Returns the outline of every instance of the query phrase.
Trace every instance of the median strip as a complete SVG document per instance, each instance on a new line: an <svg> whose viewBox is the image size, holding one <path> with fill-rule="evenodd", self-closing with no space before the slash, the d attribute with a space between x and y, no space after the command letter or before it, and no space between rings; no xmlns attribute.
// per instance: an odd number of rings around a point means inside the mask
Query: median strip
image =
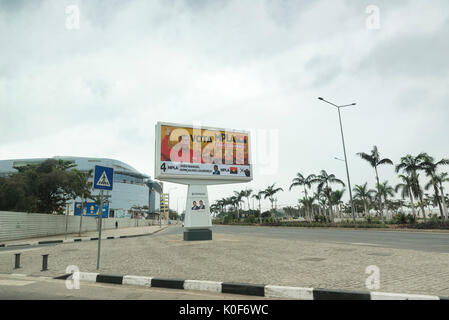
<svg viewBox="0 0 449 320"><path fill-rule="evenodd" d="M101 283L106 283L124 285L130 285L160 288L184 290L201 291L263 297L285 299L308 300L448 300L449 298L429 295L387 293L380 292L355 291L315 288L292 287L286 286L263 285L240 283L230 283L210 281L194 280L166 279L141 276L123 275L105 275L94 273L78 272L79 280ZM66 274L53 278L65 280L69 278L73 274Z"/></svg>

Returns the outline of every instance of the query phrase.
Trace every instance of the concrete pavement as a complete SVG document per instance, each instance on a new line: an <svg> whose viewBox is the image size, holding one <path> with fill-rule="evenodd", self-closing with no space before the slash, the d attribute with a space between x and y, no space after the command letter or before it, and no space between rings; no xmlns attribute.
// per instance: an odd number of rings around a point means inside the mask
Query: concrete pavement
<svg viewBox="0 0 449 320"><path fill-rule="evenodd" d="M366 282L370 275L366 267L373 266L379 267L379 291L442 296L449 296L449 253L379 246L364 242L363 231L358 239L353 235L348 243L334 242L321 236L313 240L304 240L292 234L293 230L288 229L286 235L278 236L279 230L272 234L265 228L258 229L260 234L248 234L246 230L238 229L236 233L229 233L231 229L215 228L213 241L193 242L183 241L182 228L172 226L167 229L147 237L109 240L102 243L101 269L96 271L97 242L93 241L67 244L55 246L27 248L22 250L22 269L14 269L14 251L0 252L0 272L5 274L18 273L37 276L59 276L65 274L69 265L76 265L81 272L97 272L103 274L123 274L172 279L183 279L246 283L270 285L362 291L367 291ZM49 271L41 272L42 254L49 254ZM388 234L379 232L379 238ZM295 231L302 234L303 229Z"/></svg>
<svg viewBox="0 0 449 320"><path fill-rule="evenodd" d="M65 242L72 242L76 239L81 241L90 240L93 238L98 238L99 232L97 231L91 231L89 232L84 232L78 237L78 233L63 235L50 236L16 240L4 241L0 243L0 249L7 247L14 247L32 245L37 245L44 242L48 242L49 243L58 241ZM106 230L102 230L102 239L105 239L113 237L137 236L142 235L148 235L153 234L167 228L166 224L163 225L147 226L127 228L110 229Z"/></svg>

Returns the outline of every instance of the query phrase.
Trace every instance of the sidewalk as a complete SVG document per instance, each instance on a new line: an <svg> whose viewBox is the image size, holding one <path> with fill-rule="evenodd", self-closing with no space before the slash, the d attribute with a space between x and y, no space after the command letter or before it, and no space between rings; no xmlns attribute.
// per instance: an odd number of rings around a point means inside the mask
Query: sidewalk
<svg viewBox="0 0 449 320"><path fill-rule="evenodd" d="M67 234L67 236L63 235L65 234L52 236L31 238L26 239L12 240L0 242L0 247L4 247L24 245L36 245L40 242L68 242L81 241L89 241L98 238L99 232L97 231L90 231L81 233L81 238L77 233ZM161 226L156 225L154 226L145 226L139 227L125 228L102 230L101 238L104 239L110 238L131 237L139 236L148 235L155 233L159 231L167 228L169 226L165 224Z"/></svg>

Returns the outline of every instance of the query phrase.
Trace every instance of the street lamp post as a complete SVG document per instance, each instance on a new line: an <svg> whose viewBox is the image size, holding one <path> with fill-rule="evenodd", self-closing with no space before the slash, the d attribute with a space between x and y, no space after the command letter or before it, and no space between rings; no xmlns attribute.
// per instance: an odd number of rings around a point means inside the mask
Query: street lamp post
<svg viewBox="0 0 449 320"><path fill-rule="evenodd" d="M354 224L355 224L355 213L352 195L352 191L350 182L350 178L347 159L343 129L341 117L340 108L342 108L356 105L356 103L354 103L346 105L339 106L332 103L326 100L321 97L318 98L318 99L327 103L330 104L338 109L339 120L341 132L343 148L344 152L346 170L348 183L349 192L350 198L352 215Z"/></svg>

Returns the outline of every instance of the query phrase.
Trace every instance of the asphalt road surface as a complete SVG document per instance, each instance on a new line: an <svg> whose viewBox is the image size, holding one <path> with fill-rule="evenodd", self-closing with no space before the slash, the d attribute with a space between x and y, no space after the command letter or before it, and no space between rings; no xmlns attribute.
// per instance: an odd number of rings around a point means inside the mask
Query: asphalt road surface
<svg viewBox="0 0 449 320"><path fill-rule="evenodd" d="M213 233L217 233L231 235L252 236L268 238L326 242L348 244L374 246L387 248L408 249L429 252L434 252L449 253L449 233L427 232L386 231L376 230L327 229L315 228L274 227L236 226L229 226L213 225ZM170 234L182 234L183 228L175 226L153 236L162 236Z"/></svg>

